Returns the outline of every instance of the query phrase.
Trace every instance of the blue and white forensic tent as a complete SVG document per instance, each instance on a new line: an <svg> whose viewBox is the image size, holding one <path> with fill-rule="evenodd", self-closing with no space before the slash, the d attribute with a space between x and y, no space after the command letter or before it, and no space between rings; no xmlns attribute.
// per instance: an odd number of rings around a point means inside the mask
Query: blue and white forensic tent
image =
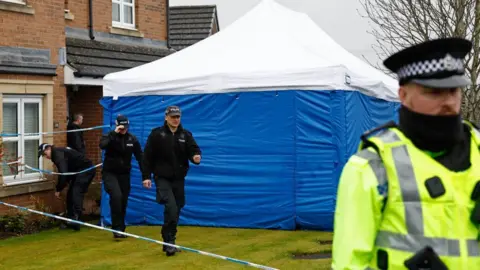
<svg viewBox="0 0 480 270"><path fill-rule="evenodd" d="M181 214L180 223L186 225L226 227L293 229L299 228L328 230L332 228L338 179L344 164L357 148L360 136L366 130L396 118L398 85L395 80L355 57L335 42L305 14L293 11L271 0L265 0L224 30L183 50L156 61L131 69L107 75L104 79L104 96L101 102L104 108L104 124L113 125L116 115L120 113L127 115L131 122L130 130L140 141L143 148L151 129L163 124L165 107L178 104L183 110L182 122L194 135L203 152L202 165L192 165L186 180L186 205ZM155 187L149 190L143 188L138 163L133 158L132 183L126 218L127 224L142 224L161 225L163 221L163 206L155 202ZM108 226L111 221L108 194L103 191L101 204L102 220Z"/></svg>

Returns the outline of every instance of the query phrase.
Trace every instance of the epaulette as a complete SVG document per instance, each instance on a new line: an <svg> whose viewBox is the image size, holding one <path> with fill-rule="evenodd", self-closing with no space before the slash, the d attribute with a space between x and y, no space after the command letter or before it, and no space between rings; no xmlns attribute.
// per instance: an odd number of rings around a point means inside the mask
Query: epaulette
<svg viewBox="0 0 480 270"><path fill-rule="evenodd" d="M471 124L466 126L470 127L468 128L470 129L471 128L470 125L474 127L475 129L480 130L477 124L475 124L475 123L468 120L462 120L469 123L467 124Z"/></svg>
<svg viewBox="0 0 480 270"><path fill-rule="evenodd" d="M474 127L478 130L480 130L480 129L477 124L476 124L473 122L468 121L470 122L468 123L471 123L473 127Z"/></svg>
<svg viewBox="0 0 480 270"><path fill-rule="evenodd" d="M477 124L476 126L476 124L472 122L467 120L463 120L468 128L470 132L473 132L477 134L477 138L478 137L480 133L480 129L479 128ZM479 151L480 149L480 144L478 147Z"/></svg>
<svg viewBox="0 0 480 270"><path fill-rule="evenodd" d="M397 127L397 125L394 121L390 121L388 122L365 132L361 135L362 146L361 149L366 149L364 148L372 147L376 148L376 146L369 141L368 138L369 137L375 133L389 128L396 127Z"/></svg>

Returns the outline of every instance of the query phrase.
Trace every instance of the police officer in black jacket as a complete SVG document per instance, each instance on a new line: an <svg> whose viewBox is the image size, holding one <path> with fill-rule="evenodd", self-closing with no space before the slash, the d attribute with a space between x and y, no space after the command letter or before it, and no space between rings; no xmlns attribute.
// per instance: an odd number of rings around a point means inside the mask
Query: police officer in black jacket
<svg viewBox="0 0 480 270"><path fill-rule="evenodd" d="M75 130L81 129L80 125L81 126L83 122L83 114L78 113L73 115L73 121L68 123L67 128L68 131L72 131L74 132L68 132L67 135L67 146L82 153L84 155L86 155L86 149L84 140L83 135L83 131L74 131Z"/></svg>
<svg viewBox="0 0 480 270"><path fill-rule="evenodd" d="M157 202L165 205L164 216L164 224L162 228L162 238L165 243L175 244L177 230L177 226L181 210L185 204L185 191L184 193L185 180L189 167L189 160L196 165L200 164L201 156L201 151L194 138L191 132L183 128L180 123L181 113L180 108L176 106L170 106L166 109L164 126L153 129L148 138L144 152L143 165L145 172L148 177L153 173L156 186ZM168 257L174 254L180 250L173 247L164 245L163 249ZM152 183L149 178L143 181L144 187L150 188Z"/></svg>
<svg viewBox="0 0 480 270"><path fill-rule="evenodd" d="M102 173L104 186L106 191L110 197L110 204L112 219L112 229L125 232L125 218L129 194L131 189L130 176L132 153L140 165L140 170L143 171L141 166L142 158L142 151L140 143L134 135L128 132L129 125L129 121L127 117L123 115L118 115L116 121L116 126L115 130L103 135L98 146L105 151L105 155ZM124 238L127 236L114 233L114 238ZM142 174L144 180L149 177L144 174Z"/></svg>
<svg viewBox="0 0 480 270"><path fill-rule="evenodd" d="M60 199L60 193L68 183L69 185L66 202L67 204L67 217L74 220L80 220L83 209L83 204L84 196L88 189L96 173L96 169L92 169L69 177L66 175L59 175L57 180L55 196ZM89 168L93 167L93 163L81 153L69 147L57 147L44 143L39 146L38 153L39 158L43 156L52 161L55 165L59 173L80 172ZM78 224L66 224L75 230L80 230L80 225Z"/></svg>

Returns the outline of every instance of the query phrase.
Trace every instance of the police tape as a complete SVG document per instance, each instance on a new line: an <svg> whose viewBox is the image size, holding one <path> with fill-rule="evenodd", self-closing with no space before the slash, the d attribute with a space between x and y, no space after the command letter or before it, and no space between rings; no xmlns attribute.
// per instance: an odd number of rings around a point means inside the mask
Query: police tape
<svg viewBox="0 0 480 270"><path fill-rule="evenodd" d="M104 128L109 127L109 128L112 126L108 125L104 125L100 126L97 126L86 128L70 130L60 131L45 132L33 133L23 133L25 134L17 133L0 133L0 137L17 137L22 135L25 136L33 136L40 135L53 134L66 133L75 132L92 130Z"/></svg>
<svg viewBox="0 0 480 270"><path fill-rule="evenodd" d="M83 173L97 168L103 165L103 163L101 163L83 170L78 172L71 172L61 173L55 172L48 170L41 169L37 168L35 168L26 164L21 164L21 161L17 160L18 161L8 162L2 162L2 165L9 166L20 163L20 166L24 165L23 166L33 171L39 172L42 173L54 175L75 175Z"/></svg>
<svg viewBox="0 0 480 270"><path fill-rule="evenodd" d="M33 171L34 171L47 174L58 175L75 175L83 173L97 168L103 165L103 163L101 163L83 170L78 172L71 172L61 173L55 172L48 170L41 169L32 167L26 164L24 164L25 167Z"/></svg>
<svg viewBox="0 0 480 270"><path fill-rule="evenodd" d="M149 238L132 234L114 230L107 228L83 222L62 217L47 213L42 212L19 206L7 203L0 201L0 205L3 205L15 208L21 210L30 212L41 215L47 216L53 218L62 220L86 226L119 234L124 235L158 244L174 247L179 249L188 251L216 258L225 260L230 262L237 263L248 266L261 269L272 270L279 270L279 269L261 265L241 260L203 251L185 247L168 243L163 242Z"/></svg>
<svg viewBox="0 0 480 270"><path fill-rule="evenodd" d="M79 172L75 172L59 173L48 170L38 169L40 168L35 168L26 164L22 165L31 170L42 173L56 175L75 175L83 173L97 168L103 165L102 163L96 165L89 168L83 170ZM102 126L96 126L87 128L71 130L63 131L48 132L34 133L30 133L22 134L25 136L31 136L43 134L47 134L66 133L84 131L98 129L107 127L111 127L108 125L104 125ZM0 133L0 137L16 137L22 135L21 133L16 134L14 133ZM17 160L18 161L10 162L2 162L2 165L8 166L19 163L21 162Z"/></svg>
<svg viewBox="0 0 480 270"><path fill-rule="evenodd" d="M21 162L18 160L17 161L7 162L2 162L2 164L9 166L7 165L11 165L16 164Z"/></svg>

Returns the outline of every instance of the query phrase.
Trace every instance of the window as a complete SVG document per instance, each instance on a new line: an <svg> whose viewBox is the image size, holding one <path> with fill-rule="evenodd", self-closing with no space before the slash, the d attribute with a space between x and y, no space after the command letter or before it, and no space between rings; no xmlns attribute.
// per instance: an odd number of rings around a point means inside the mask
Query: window
<svg viewBox="0 0 480 270"><path fill-rule="evenodd" d="M19 4L25 4L25 0L0 0L0 2L7 2Z"/></svg>
<svg viewBox="0 0 480 270"><path fill-rule="evenodd" d="M134 0L112 0L112 25L114 26L126 28L131 28L129 29L135 28L135 19Z"/></svg>
<svg viewBox="0 0 480 270"><path fill-rule="evenodd" d="M43 164L42 160L38 158L38 147L42 142L42 137L38 133L42 133L42 98L37 96L25 97L18 97L4 96L3 101L3 133L12 134L16 135L7 136L3 137L4 161L9 162L18 160L22 163L9 166L3 165L3 182L8 185L32 182L41 180L41 174L26 168L21 164L26 164L34 168L42 168Z"/></svg>

